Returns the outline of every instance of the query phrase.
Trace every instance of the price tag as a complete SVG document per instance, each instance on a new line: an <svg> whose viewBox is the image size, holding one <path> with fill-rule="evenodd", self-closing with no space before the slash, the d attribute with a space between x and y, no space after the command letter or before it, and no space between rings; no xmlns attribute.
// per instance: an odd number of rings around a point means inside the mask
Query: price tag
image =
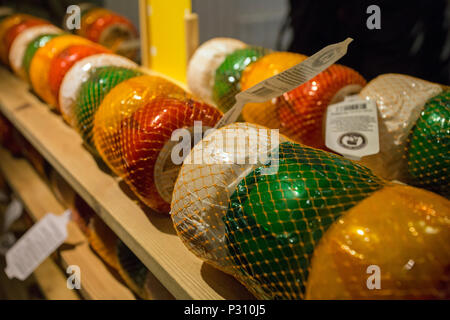
<svg viewBox="0 0 450 320"><path fill-rule="evenodd" d="M364 100L357 96L347 97L343 102L328 106L326 117L326 146L332 150L352 160L358 160L364 156L379 153L379 139L378 128L377 107L375 102L371 100Z"/></svg>
<svg viewBox="0 0 450 320"><path fill-rule="evenodd" d="M348 46L354 39L349 38L337 44L329 45L300 63L274 76L260 82L254 86L236 95L236 103L222 118L215 127L217 129L236 121L246 103L253 102L264 102L281 95L296 88L302 84L308 81L330 66L346 54Z"/></svg>
<svg viewBox="0 0 450 320"><path fill-rule="evenodd" d="M6 260L7 266L4 270L9 279L16 278L23 281L53 252L64 242L67 237L67 223L70 221L71 211L67 210L61 215L57 215L49 213L26 232L6 254Z"/></svg>

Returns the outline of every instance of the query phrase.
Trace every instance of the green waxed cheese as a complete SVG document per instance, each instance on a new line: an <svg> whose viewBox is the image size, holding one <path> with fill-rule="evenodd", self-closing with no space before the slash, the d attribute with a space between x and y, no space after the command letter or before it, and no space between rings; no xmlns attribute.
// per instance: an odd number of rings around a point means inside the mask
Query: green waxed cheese
<svg viewBox="0 0 450 320"><path fill-rule="evenodd" d="M31 62L34 56L38 49L44 46L51 40L56 37L60 35L61 34L44 34L46 35L41 35L39 36L29 43L25 51L22 64L27 74L28 75Z"/></svg>
<svg viewBox="0 0 450 320"><path fill-rule="evenodd" d="M267 298L284 299L295 299L303 297L311 258L314 248L323 234L332 223L347 210L383 186L385 182L375 176L369 169L344 158L326 152L288 142L280 144L278 172L271 174L262 174L262 167L258 168L245 177L237 186L230 199L228 210L224 218L226 229L227 246L235 266L237 272L257 285Z"/></svg>
<svg viewBox="0 0 450 320"><path fill-rule="evenodd" d="M235 103L235 95L240 92L240 81L242 73L246 67L268 53L269 53L269 50L259 47L248 47L246 48L237 50L227 56L223 62L216 71L215 75L213 91L213 98L220 109L224 112L228 111Z"/></svg>
<svg viewBox="0 0 450 320"><path fill-rule="evenodd" d="M447 197L450 197L450 149L450 91L446 91L434 97L427 102L422 112L413 129L409 139L410 142L408 152L408 171L411 184L433 191Z"/></svg>
<svg viewBox="0 0 450 320"><path fill-rule="evenodd" d="M94 115L107 93L117 85L122 82L133 77L142 75L142 73L137 70L113 66L98 67L91 73L89 79L81 86L74 112L78 129L87 145L93 148L92 133Z"/></svg>
<svg viewBox="0 0 450 320"><path fill-rule="evenodd" d="M145 266L134 254L122 241L118 240L117 247L117 254L119 263L122 270L126 275L133 283L137 288L142 289L144 288L149 271Z"/></svg>

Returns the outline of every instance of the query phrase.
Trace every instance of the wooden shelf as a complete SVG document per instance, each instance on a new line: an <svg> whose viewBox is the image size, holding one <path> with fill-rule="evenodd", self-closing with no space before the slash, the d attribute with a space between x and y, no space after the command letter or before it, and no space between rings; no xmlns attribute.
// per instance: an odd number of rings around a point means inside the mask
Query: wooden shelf
<svg viewBox="0 0 450 320"><path fill-rule="evenodd" d="M188 251L176 234L169 216L151 213L147 215L136 202L125 193L122 182L101 170L94 159L83 146L81 138L74 130L64 123L61 117L51 112L49 108L30 92L27 84L17 78L5 69L0 67L0 110L34 146L74 189L97 213L173 295L178 299L251 299L252 295L232 277L208 265Z"/></svg>
<svg viewBox="0 0 450 320"><path fill-rule="evenodd" d="M68 237L65 242L68 248L59 250L63 266L76 265L80 267L82 279L80 292L84 298L100 300L111 299L135 299L131 291L114 277L99 258L92 252L85 237L78 228L72 220L68 225ZM9 152L0 147L0 170L14 192L22 202L33 220L37 221L47 213L61 214L65 209L58 201L48 186L26 160L12 157ZM57 290L56 294L62 295L61 299L67 299L75 293L67 288L65 275L60 269L46 262L37 269L34 274L38 276L37 280L40 287L49 290ZM53 281L58 279L63 282L55 287ZM50 273L53 279L47 279ZM54 273L56 269L60 272Z"/></svg>

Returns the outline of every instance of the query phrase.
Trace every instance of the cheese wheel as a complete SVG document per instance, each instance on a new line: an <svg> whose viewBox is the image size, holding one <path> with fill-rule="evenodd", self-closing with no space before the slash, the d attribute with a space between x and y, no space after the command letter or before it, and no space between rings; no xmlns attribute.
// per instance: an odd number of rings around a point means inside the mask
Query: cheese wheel
<svg viewBox="0 0 450 320"><path fill-rule="evenodd" d="M142 73L135 69L131 69L113 66L105 66L92 70L89 79L81 85L80 92L73 112L75 116L76 126L86 144L92 148L94 148L92 138L93 119L96 112L103 99L110 90L120 83L130 78L142 75Z"/></svg>
<svg viewBox="0 0 450 320"><path fill-rule="evenodd" d="M222 63L216 70L214 79L213 96L214 101L219 108L224 112L228 111L235 103L235 96L240 90L240 78L245 68L269 52L266 48L256 47L250 46L245 48L236 50L232 53L226 56L225 60Z"/></svg>
<svg viewBox="0 0 450 320"><path fill-rule="evenodd" d="M109 50L99 45L93 43L88 45L76 45L70 46L65 49L58 54L51 62L50 68L49 72L51 76L49 79L49 84L52 95L55 97L57 110L59 107L59 90L63 79L65 75L72 66L78 61L86 57L96 54L104 53L108 53Z"/></svg>
<svg viewBox="0 0 450 320"><path fill-rule="evenodd" d="M284 94L279 101L279 106L278 111L283 131L295 140L312 147L322 149L326 149L325 144L325 131L323 127L325 113L328 105L343 100L345 96L358 93L366 83L364 79L359 73L352 69L344 66L335 64L331 66L307 82L301 85L295 89Z"/></svg>
<svg viewBox="0 0 450 320"><path fill-rule="evenodd" d="M49 34L44 34L37 37L29 43L25 50L25 53L23 57L23 61L22 63L24 70L25 71L27 80L29 80L29 75L31 63L37 51L44 46L51 40L58 36L63 35L65 34L62 34L51 33Z"/></svg>
<svg viewBox="0 0 450 320"><path fill-rule="evenodd" d="M407 186L392 186L378 191L352 208L344 215L328 230L315 250L307 287L307 299L450 299L450 282L448 272L450 265L450 202L444 198L427 191ZM380 288L371 290L367 286L375 284L374 275L379 277Z"/></svg>
<svg viewBox="0 0 450 320"><path fill-rule="evenodd" d="M191 100L189 96L178 86L160 77L152 76L141 76L124 81L116 86L106 95L95 116L94 125L94 144L100 155L107 165L130 186L131 190L149 207L159 212L169 212L172 190L178 171L178 166L173 163L171 157L171 151L176 142L170 141L172 132L178 129L192 127L195 121L202 121L202 126L213 127L222 115L218 110L206 104Z"/></svg>
<svg viewBox="0 0 450 320"><path fill-rule="evenodd" d="M132 35L135 37L137 36L137 31L134 26L129 20L124 17L114 13L110 13L100 17L87 29L86 36L90 40L106 45L108 40L107 33L112 33L111 27L115 28L119 31Z"/></svg>
<svg viewBox="0 0 450 320"><path fill-rule="evenodd" d="M283 136L276 136L271 130L259 125L238 122L240 123L233 123L213 132L207 136L193 148L183 164L174 188L171 206L171 215L176 231L188 248L198 256L222 269L229 252L225 249L225 227L222 220L228 208L228 201L236 185L250 172L260 164L265 153L269 152L278 145L279 141L283 142L288 140Z"/></svg>
<svg viewBox="0 0 450 320"><path fill-rule="evenodd" d="M8 62L8 54L5 41L5 36L9 29L22 22L33 18L35 18L30 15L26 14L14 14L9 16L8 16L1 20L0 23L0 60L5 64L9 63Z"/></svg>
<svg viewBox="0 0 450 320"><path fill-rule="evenodd" d="M87 36L87 31L94 22L99 18L103 16L111 13L111 11L103 8L94 7L94 8L87 10L81 17L80 25L80 29L76 29L76 34L80 36L85 37Z"/></svg>
<svg viewBox="0 0 450 320"><path fill-rule="evenodd" d="M39 25L28 28L20 33L15 39L12 43L9 53L9 59L10 65L13 71L20 77L25 80L27 79L27 74L23 63L26 50L31 41L32 41L38 37L43 35L58 34L62 33L62 30L52 25Z"/></svg>
<svg viewBox="0 0 450 320"><path fill-rule="evenodd" d="M82 59L76 62L65 75L60 86L59 95L59 105L61 114L67 123L76 128L76 120L74 110L80 91L82 84L89 79L91 73L96 68L104 66L115 66L129 68L138 68L137 64L126 58L112 54L103 53L101 54L95 54Z"/></svg>
<svg viewBox="0 0 450 320"><path fill-rule="evenodd" d="M248 89L260 82L266 79L276 75L285 70L304 61L307 57L303 55L289 52L274 52L266 55L250 65L243 71L241 81L241 90L243 91ZM278 108L277 99L271 99L273 100L262 103L250 103L246 104L242 112L243 119L248 122L263 125L270 128L282 128L278 113ZM282 133L286 133L285 130L281 130Z"/></svg>
<svg viewBox="0 0 450 320"><path fill-rule="evenodd" d="M370 168L377 174L389 180L399 180L401 181L406 179L406 142L410 131L419 117L427 100L443 91L439 85L405 75L397 74L386 74L380 76L369 82L365 88L361 91L360 96L366 99L373 99L377 105L379 117L379 133L380 153L364 157L360 162L364 165Z"/></svg>
<svg viewBox="0 0 450 320"><path fill-rule="evenodd" d="M36 26L45 25L49 25L51 24L47 21L42 19L34 18L30 18L19 23L8 29L4 36L3 40L8 60L8 63L10 63L9 58L11 46L14 41L16 37L29 28Z"/></svg>
<svg viewBox="0 0 450 320"><path fill-rule="evenodd" d="M111 267L116 270L120 269L119 268L119 263L118 258L116 252L116 246L118 239L117 235L96 215L93 215L90 220L88 227L88 239L89 243L92 248L101 258L104 261Z"/></svg>
<svg viewBox="0 0 450 320"><path fill-rule="evenodd" d="M221 65L227 55L235 51L235 50L244 48L246 44L238 40L230 38L213 38L202 44L195 52L189 62L187 72L187 81L189 88L193 94L210 104L214 104L213 95L213 88L216 69Z"/></svg>
<svg viewBox="0 0 450 320"><path fill-rule="evenodd" d="M310 148L290 142L283 142L272 151L274 161L265 165L259 164L239 173L240 166L229 164L227 169L218 168L216 173L213 166L200 166L201 171L197 170L197 165L192 166L193 175L188 167L180 173L174 195L174 201L181 203L173 206L172 217L178 234L188 247L201 258L235 277L242 283L258 298L267 298L298 299L304 297L309 261L314 247L322 235L335 219L348 209L383 186L385 182L372 174L370 170L341 157L323 151ZM213 148L209 152L214 159L229 159L228 154L223 155ZM183 182L185 175L192 178ZM275 163L274 170L268 170Z"/></svg>
<svg viewBox="0 0 450 320"><path fill-rule="evenodd" d="M408 182L412 184L438 193L446 197L450 197L450 160L448 156L450 148L450 90L435 96L426 103L424 108L412 131L407 143L408 147L407 159L408 163Z"/></svg>
<svg viewBox="0 0 450 320"><path fill-rule="evenodd" d="M56 37L49 41L42 47L37 50L31 62L29 73L30 81L34 91L37 95L52 107L56 107L57 102L56 97L52 94L49 83L49 79L53 76L50 73L51 62L59 53L68 47L74 45L92 44L92 42L84 38L73 35L62 35L57 37Z"/></svg>

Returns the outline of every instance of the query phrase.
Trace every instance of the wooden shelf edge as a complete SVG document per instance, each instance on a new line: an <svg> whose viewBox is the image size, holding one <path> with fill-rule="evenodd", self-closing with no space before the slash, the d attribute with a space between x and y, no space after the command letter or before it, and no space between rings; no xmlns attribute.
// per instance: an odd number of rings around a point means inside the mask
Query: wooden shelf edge
<svg viewBox="0 0 450 320"><path fill-rule="evenodd" d="M208 266L188 250L176 235L170 217L155 214L147 216L137 203L126 195L115 178L101 171L91 154L83 147L81 139L77 133L63 122L62 118L50 111L47 105L43 103L28 90L28 85L3 68L0 68L0 110L73 188L97 213L118 236L177 299L251 299L252 295L236 280L220 271Z"/></svg>
<svg viewBox="0 0 450 320"><path fill-rule="evenodd" d="M89 247L86 239L72 220L68 225L68 239L66 243L75 245L71 249L60 250L61 257L65 266L72 265L78 265L81 271L82 287L80 291L83 297L87 299L105 300L108 299L120 299L133 300L135 298L131 291L116 279L109 271L104 264L92 251ZM0 170L7 181L17 196L23 203L28 212L35 221L39 220L48 212L59 214L65 210L55 197L49 187L25 159L21 159L12 157L9 152L0 147ZM61 275L64 280L63 284L66 291L72 291L67 288L64 274L59 270ZM40 273L45 272L42 270L36 270ZM45 280L40 281L45 286Z"/></svg>

